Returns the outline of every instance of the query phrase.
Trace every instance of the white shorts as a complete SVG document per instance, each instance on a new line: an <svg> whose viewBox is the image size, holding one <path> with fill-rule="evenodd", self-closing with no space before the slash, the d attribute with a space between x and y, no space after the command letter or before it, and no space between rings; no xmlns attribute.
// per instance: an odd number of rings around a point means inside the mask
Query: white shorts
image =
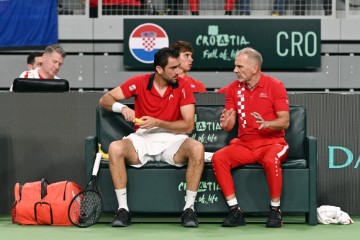
<svg viewBox="0 0 360 240"><path fill-rule="evenodd" d="M131 166L139 168L146 164L149 161L164 161L171 165L179 167L183 166L185 164L175 164L173 159L175 154L179 149L182 144L189 136L185 134L178 134L170 132L160 128L153 128L148 130L143 129L139 129L134 133L133 133L123 138L131 140L139 158L140 164L132 165Z"/></svg>

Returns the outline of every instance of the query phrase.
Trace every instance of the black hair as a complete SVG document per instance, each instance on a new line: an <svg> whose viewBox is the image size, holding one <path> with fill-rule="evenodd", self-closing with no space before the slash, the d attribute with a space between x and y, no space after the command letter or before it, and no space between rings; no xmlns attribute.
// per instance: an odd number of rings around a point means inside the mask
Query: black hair
<svg viewBox="0 0 360 240"><path fill-rule="evenodd" d="M27 64L32 64L30 65L34 64L35 60L36 57L40 57L44 54L41 52L32 52L28 55L27 60Z"/></svg>
<svg viewBox="0 0 360 240"><path fill-rule="evenodd" d="M178 50L166 47L160 49L155 53L154 58L154 68L156 68L156 66L160 66L161 68L165 68L165 67L168 63L168 59L169 57L174 58L179 58L180 54Z"/></svg>

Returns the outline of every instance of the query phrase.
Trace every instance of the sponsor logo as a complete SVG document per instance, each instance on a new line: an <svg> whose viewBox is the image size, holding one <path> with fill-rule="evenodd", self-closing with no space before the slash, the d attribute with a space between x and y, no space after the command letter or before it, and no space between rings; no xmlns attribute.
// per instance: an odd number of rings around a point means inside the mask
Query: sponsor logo
<svg viewBox="0 0 360 240"><path fill-rule="evenodd" d="M186 95L185 90L186 89L182 88L183 98L186 99Z"/></svg>
<svg viewBox="0 0 360 240"><path fill-rule="evenodd" d="M260 93L259 96L259 98L268 98L268 97L267 93Z"/></svg>
<svg viewBox="0 0 360 240"><path fill-rule="evenodd" d="M136 85L131 85L130 87L129 85L129 90L132 91L136 89Z"/></svg>
<svg viewBox="0 0 360 240"><path fill-rule="evenodd" d="M357 159L356 157L351 150L345 147L341 146L328 146L329 152L329 168L332 169L339 169L348 167L352 167L351 165L353 164L353 168L357 169L359 167L360 163L360 155Z"/></svg>

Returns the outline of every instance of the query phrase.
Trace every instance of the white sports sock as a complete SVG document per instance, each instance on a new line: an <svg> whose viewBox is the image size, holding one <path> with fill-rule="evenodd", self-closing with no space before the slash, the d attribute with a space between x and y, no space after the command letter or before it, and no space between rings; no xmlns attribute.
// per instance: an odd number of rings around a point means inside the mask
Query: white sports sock
<svg viewBox="0 0 360 240"><path fill-rule="evenodd" d="M115 191L117 199L119 205L118 209L123 208L127 210L128 211L129 211L127 203L127 189L125 188L123 189L115 189Z"/></svg>
<svg viewBox="0 0 360 240"><path fill-rule="evenodd" d="M271 206L276 207L280 207L280 200L279 202L275 202L271 201L270 204Z"/></svg>
<svg viewBox="0 0 360 240"><path fill-rule="evenodd" d="M195 192L187 190L186 193L186 203L183 210L186 210L184 209L190 208L194 210L194 205L196 198L197 192Z"/></svg>
<svg viewBox="0 0 360 240"><path fill-rule="evenodd" d="M228 201L227 202L227 203L229 207L237 205L238 203L236 198L234 198Z"/></svg>

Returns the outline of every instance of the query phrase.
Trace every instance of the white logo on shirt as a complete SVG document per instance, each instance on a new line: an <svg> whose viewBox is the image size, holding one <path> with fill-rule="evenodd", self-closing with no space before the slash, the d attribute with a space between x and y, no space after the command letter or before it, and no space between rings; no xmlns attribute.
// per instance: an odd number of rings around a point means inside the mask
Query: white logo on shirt
<svg viewBox="0 0 360 240"><path fill-rule="evenodd" d="M174 97L172 93L169 97L169 100Z"/></svg>
<svg viewBox="0 0 360 240"><path fill-rule="evenodd" d="M185 90L186 89L182 88L183 98L186 98Z"/></svg>
<svg viewBox="0 0 360 240"><path fill-rule="evenodd" d="M260 93L259 96L261 98L267 98L268 97L267 93Z"/></svg>
<svg viewBox="0 0 360 240"><path fill-rule="evenodd" d="M136 85L131 85L130 87L129 85L129 90L132 91L136 89Z"/></svg>

